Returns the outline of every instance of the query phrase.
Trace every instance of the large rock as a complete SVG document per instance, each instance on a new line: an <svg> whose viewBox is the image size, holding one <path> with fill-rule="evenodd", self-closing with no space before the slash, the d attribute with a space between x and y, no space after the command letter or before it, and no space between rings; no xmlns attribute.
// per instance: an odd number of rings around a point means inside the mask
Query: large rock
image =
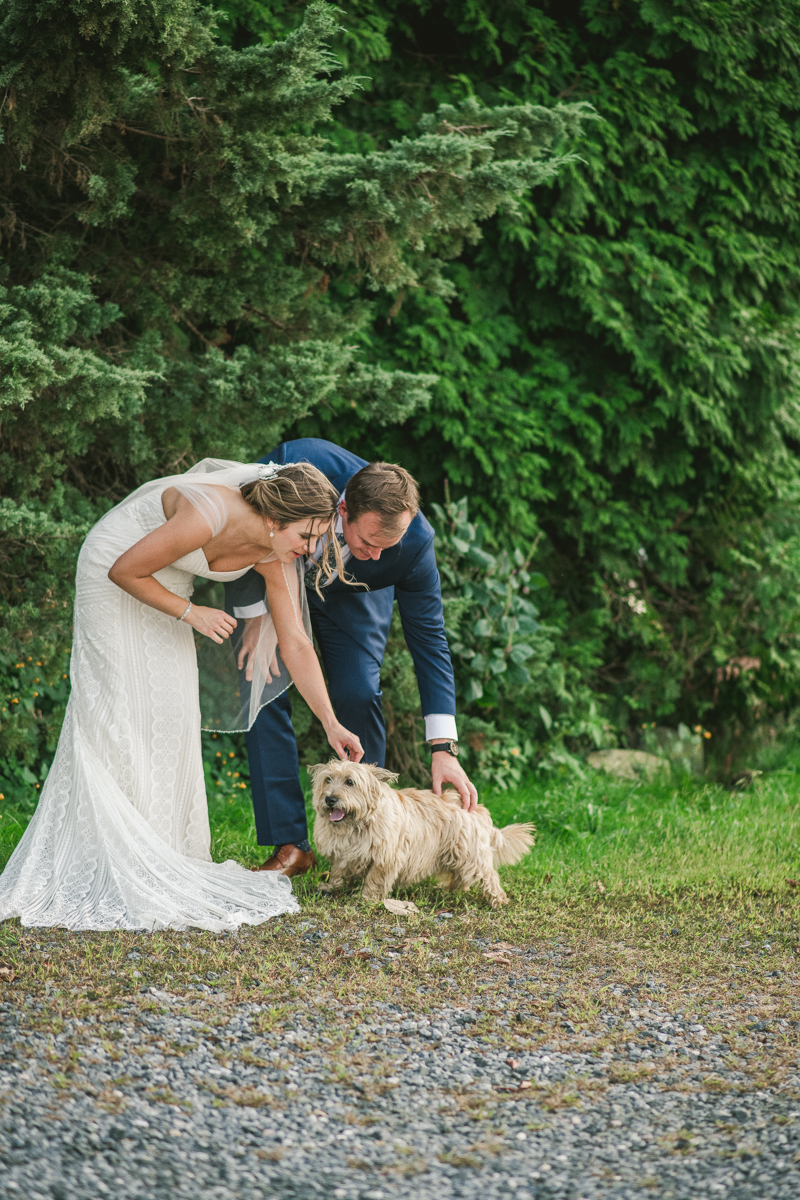
<svg viewBox="0 0 800 1200"><path fill-rule="evenodd" d="M622 749L595 751L587 757L588 766L603 770L608 774L620 778L634 781L642 776L652 779L662 773L668 777L670 773L670 763L665 759L643 751Z"/></svg>

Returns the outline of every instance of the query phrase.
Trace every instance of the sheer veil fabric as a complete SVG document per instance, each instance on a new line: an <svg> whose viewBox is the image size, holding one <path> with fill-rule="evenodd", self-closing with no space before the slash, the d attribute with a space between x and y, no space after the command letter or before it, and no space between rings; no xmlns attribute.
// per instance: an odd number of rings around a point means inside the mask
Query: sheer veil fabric
<svg viewBox="0 0 800 1200"><path fill-rule="evenodd" d="M258 465L205 459L188 473L148 482L102 518L86 538L78 560L71 669L71 694L56 754L33 818L0 878L0 920L18 917L25 926L95 930L197 927L216 931L264 921L298 909L288 878L274 872L252 873L233 861L213 864L202 761L200 691L193 629L137 601L108 580L108 570L123 552L165 521L161 495L169 487L178 487L202 513L214 535L226 527L233 491L265 470ZM240 690L233 646L217 646L216 672L206 687L206 723L213 728L248 729L261 707L286 689L291 683L284 665L271 669L277 642L271 618L263 620L253 687ZM212 583L238 577L250 568L228 573L212 572L201 549L156 573L167 588L189 601L197 575ZM284 571L299 626L309 632L308 614L298 566Z"/></svg>

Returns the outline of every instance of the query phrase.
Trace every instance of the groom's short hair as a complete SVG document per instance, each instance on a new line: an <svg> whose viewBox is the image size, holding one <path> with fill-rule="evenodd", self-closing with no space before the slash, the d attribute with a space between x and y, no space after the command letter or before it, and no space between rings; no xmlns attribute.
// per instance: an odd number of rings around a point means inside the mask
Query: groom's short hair
<svg viewBox="0 0 800 1200"><path fill-rule="evenodd" d="M401 530L400 519L404 513L409 512L413 520L419 510L419 494L416 482L409 472L397 464L374 462L364 467L351 478L346 487L346 499L347 513L350 520L358 520L364 513L374 513L378 515L383 530L389 537Z"/></svg>

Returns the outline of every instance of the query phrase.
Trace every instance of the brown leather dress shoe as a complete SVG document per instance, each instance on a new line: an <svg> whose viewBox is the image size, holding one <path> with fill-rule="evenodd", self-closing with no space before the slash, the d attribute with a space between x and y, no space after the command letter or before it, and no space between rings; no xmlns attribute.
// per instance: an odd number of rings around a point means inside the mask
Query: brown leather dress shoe
<svg viewBox="0 0 800 1200"><path fill-rule="evenodd" d="M274 852L263 865L251 870L258 871L277 871L289 877L304 874L317 865L317 859L312 851L303 851L293 844L286 844L275 848Z"/></svg>

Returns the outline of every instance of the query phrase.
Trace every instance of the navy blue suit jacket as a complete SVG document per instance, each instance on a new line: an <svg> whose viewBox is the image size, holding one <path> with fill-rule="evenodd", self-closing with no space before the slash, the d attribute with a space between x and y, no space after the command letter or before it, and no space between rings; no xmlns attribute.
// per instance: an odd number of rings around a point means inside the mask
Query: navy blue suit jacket
<svg viewBox="0 0 800 1200"><path fill-rule="evenodd" d="M440 579L435 558L433 528L420 511L397 546L384 550L378 560L361 561L351 556L345 569L349 576L368 585L369 591L349 586L338 579L323 588L324 603L313 589L306 590L310 607L319 609L351 638L382 662L394 598L397 602L407 645L413 659L419 688L423 714L455 714L455 690L452 664L444 627ZM366 464L364 460L329 441L311 438L284 442L260 461L281 463L310 462L326 476L341 495L351 477ZM226 586L226 606L230 609L259 602L264 597L264 580L253 571Z"/></svg>

